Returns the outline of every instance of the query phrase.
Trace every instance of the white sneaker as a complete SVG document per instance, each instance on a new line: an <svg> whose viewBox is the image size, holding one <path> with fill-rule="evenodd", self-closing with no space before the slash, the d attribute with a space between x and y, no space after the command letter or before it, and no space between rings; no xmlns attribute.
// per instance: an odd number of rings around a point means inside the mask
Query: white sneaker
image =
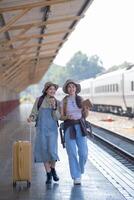
<svg viewBox="0 0 134 200"><path fill-rule="evenodd" d="M81 185L81 178L77 178L75 179L74 180L74 185Z"/></svg>

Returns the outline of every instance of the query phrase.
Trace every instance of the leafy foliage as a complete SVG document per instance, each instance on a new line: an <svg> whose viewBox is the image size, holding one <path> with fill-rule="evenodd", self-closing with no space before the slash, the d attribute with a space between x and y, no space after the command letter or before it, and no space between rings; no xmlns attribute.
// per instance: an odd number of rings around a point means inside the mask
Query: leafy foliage
<svg viewBox="0 0 134 200"><path fill-rule="evenodd" d="M97 76L95 75L99 73L100 73L104 71L104 69L102 65L102 63L98 56L96 55L91 56L93 57L88 58L86 54L82 54L81 52L77 52L73 57L67 64L68 69L70 77L71 78L75 79L76 80L83 80L89 78Z"/></svg>
<svg viewBox="0 0 134 200"><path fill-rule="evenodd" d="M94 55L89 58L88 59L87 55L79 51L80 52L77 52L67 64L65 67L60 66L53 64L51 66L45 75L41 82L41 83L50 80L61 85L68 79L73 79L78 81L86 79L91 77L95 77L97 73L102 73L104 70L102 63L100 59L97 55Z"/></svg>

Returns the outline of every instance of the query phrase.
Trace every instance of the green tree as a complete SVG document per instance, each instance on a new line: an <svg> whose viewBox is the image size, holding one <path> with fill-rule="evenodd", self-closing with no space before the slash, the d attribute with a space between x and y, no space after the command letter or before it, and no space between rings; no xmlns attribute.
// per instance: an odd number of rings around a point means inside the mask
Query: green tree
<svg viewBox="0 0 134 200"><path fill-rule="evenodd" d="M97 76L95 75L104 71L103 65L101 60L100 59L97 55L94 55L89 58L88 57L87 55L79 51L80 52L77 52L67 64L67 67L69 72L70 78L74 78L76 80L81 80L93 77Z"/></svg>
<svg viewBox="0 0 134 200"><path fill-rule="evenodd" d="M103 72L104 70L103 65L100 59L97 55L92 55L94 56L89 57L85 54L84 54L80 51L76 53L67 64L65 67L54 64L51 65L47 71L42 79L36 87L38 91L37 90L37 95L38 93L40 94L44 86L45 82L50 81L51 81L60 85L61 87L67 79L73 79L79 81L89 78L94 77L98 74ZM32 91L32 87L31 86L29 90L29 87L28 90Z"/></svg>

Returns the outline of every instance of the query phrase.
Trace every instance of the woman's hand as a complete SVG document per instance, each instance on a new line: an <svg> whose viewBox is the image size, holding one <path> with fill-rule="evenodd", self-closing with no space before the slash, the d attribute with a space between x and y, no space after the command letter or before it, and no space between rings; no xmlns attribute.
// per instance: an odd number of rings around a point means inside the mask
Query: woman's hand
<svg viewBox="0 0 134 200"><path fill-rule="evenodd" d="M89 99L87 99L83 101L82 104L82 108L85 110L90 110L92 108L92 104Z"/></svg>
<svg viewBox="0 0 134 200"><path fill-rule="evenodd" d="M56 101L54 97L52 98L51 96L50 100L50 104L54 110L55 108L56 110Z"/></svg>
<svg viewBox="0 0 134 200"><path fill-rule="evenodd" d="M33 116L30 116L27 120L28 123L31 123L33 120L34 119Z"/></svg>

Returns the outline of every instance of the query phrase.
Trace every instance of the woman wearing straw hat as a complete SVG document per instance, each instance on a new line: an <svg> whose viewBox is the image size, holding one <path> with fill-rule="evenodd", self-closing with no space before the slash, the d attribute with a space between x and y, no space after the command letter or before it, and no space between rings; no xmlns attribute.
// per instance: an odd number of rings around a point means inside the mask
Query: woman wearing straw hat
<svg viewBox="0 0 134 200"><path fill-rule="evenodd" d="M59 120L60 116L59 107L60 107L59 103L55 98L54 96L57 89L58 89L58 85L55 84L51 82L47 82L44 87L43 92L42 90L43 94L41 97L37 98L35 102L31 113L28 119L28 122L36 122L36 130L35 149L34 153L35 158L35 162L43 162L47 175L46 185L47 184L51 184L52 180L52 176L54 181L58 181L59 179L56 172L55 168L55 164L57 160L59 160L57 149L58 146L57 141L58 137L57 122Z"/></svg>
<svg viewBox="0 0 134 200"><path fill-rule="evenodd" d="M82 107L82 103L83 101L81 97L77 95L81 90L80 84L77 84L75 81L71 80L67 80L64 85L63 88L63 92L69 95L65 96L61 102L61 119L64 120L65 143L65 145L68 156L70 171L70 173L75 185L80 185L81 183L81 176L84 172L84 168L87 158L88 153L87 142L86 134L81 123L81 120L85 111Z"/></svg>

